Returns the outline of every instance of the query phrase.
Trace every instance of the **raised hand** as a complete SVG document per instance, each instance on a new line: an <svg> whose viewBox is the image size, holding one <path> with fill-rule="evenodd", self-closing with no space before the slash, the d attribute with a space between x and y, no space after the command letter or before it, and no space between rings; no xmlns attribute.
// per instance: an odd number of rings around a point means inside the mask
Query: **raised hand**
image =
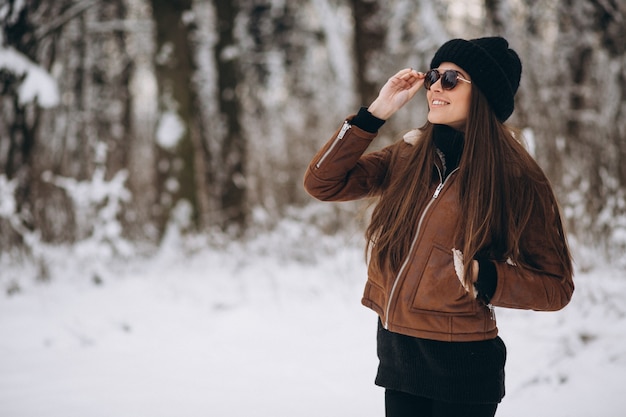
<svg viewBox="0 0 626 417"><path fill-rule="evenodd" d="M411 100L423 84L425 75L410 68L405 68L397 73L389 79L381 89L378 96L371 104L368 109L372 115L381 119L386 120L393 114Z"/></svg>

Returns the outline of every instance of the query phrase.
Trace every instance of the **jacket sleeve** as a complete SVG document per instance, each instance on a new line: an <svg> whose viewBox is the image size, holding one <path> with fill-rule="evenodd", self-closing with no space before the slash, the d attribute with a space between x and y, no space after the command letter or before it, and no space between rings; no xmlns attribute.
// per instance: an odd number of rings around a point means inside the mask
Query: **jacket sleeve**
<svg viewBox="0 0 626 417"><path fill-rule="evenodd" d="M570 302L574 289L573 276L568 267L561 262L557 252L566 250L565 238L560 231L558 214L555 206L550 224L557 230L553 231L562 236L562 247L554 247L548 242L542 221L536 215L531 219L521 238L526 240L525 245L526 249L525 257L527 266L520 266L509 260L502 262L495 262L497 273L497 285L491 301L491 305L522 309L530 309L538 311L555 311L563 308Z"/></svg>
<svg viewBox="0 0 626 417"><path fill-rule="evenodd" d="M304 188L312 196L323 201L344 201L360 199L374 194L381 185L385 177L390 158L390 152L389 148L363 155L372 141L376 137L376 133L367 132L349 122L352 118L348 118L343 125L320 150L311 161L304 175Z"/></svg>

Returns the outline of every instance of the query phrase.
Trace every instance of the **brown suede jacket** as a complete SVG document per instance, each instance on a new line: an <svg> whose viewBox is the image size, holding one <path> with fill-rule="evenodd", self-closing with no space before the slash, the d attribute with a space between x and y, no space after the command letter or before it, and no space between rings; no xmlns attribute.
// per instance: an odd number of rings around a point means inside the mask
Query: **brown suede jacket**
<svg viewBox="0 0 626 417"><path fill-rule="evenodd" d="M544 244L542 230L530 223L523 235L532 251L529 255L536 267L532 269L520 267L511 262L493 260L497 274L497 286L488 306L471 296L460 283L455 266L454 228L461 213L458 204L458 186L454 171L443 182L436 178L428 191L432 197L420 218L410 252L398 273L377 273L370 268L362 302L378 314L387 330L411 336L444 341L474 341L495 338L498 332L492 307L496 306L544 311L557 311L568 304L574 290L573 278L558 261L553 249ZM383 193L382 185L387 171L398 172L398 168L389 166L393 152L410 152L412 145L402 140L379 151L363 154L376 135L351 124L349 118L313 158L305 174L304 187L311 196L324 201L349 201ZM399 164L408 159L398 158Z"/></svg>

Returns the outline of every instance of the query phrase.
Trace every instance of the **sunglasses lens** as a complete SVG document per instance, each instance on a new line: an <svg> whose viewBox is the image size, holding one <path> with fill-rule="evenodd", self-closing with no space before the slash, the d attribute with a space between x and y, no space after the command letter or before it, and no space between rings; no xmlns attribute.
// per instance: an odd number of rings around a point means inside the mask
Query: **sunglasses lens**
<svg viewBox="0 0 626 417"><path fill-rule="evenodd" d="M441 77L441 85L442 89L446 90L450 90L456 87L458 80L458 75L455 71L451 70L447 70L441 75L436 69L432 69L427 71L425 75L424 84L425 89L430 90L431 86L437 82Z"/></svg>
<svg viewBox="0 0 626 417"><path fill-rule="evenodd" d="M431 86L435 83L436 83L440 76L439 72L436 70L430 69L432 70L427 71L425 75L424 84L425 89L430 90Z"/></svg>
<svg viewBox="0 0 626 417"><path fill-rule="evenodd" d="M443 74L441 80L442 88L446 90L450 90L457 86L458 76L456 72L451 70L446 70Z"/></svg>

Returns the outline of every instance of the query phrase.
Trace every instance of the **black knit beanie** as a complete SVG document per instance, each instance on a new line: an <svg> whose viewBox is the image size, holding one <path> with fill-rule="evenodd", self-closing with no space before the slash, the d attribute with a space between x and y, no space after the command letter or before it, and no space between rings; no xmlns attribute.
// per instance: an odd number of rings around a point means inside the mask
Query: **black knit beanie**
<svg viewBox="0 0 626 417"><path fill-rule="evenodd" d="M485 37L472 40L454 39L443 44L435 54L431 62L430 68L438 68L442 62L451 62L459 66L469 74L472 80L485 96L498 119L503 122L514 112L514 97L520 83L522 64L516 52L509 48L508 42L503 37Z"/></svg>

